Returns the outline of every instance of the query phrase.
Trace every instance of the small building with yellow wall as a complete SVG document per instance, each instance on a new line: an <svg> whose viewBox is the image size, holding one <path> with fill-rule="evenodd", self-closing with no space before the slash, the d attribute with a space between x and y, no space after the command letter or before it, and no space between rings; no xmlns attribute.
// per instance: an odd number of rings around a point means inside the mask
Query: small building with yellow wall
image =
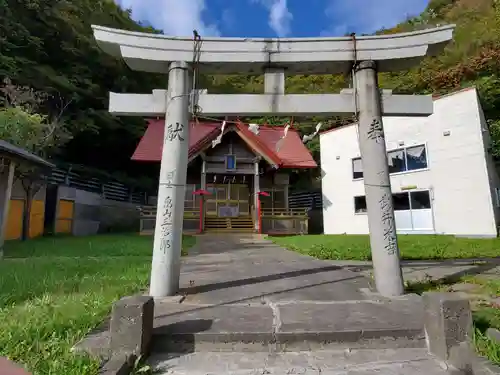
<svg viewBox="0 0 500 375"><path fill-rule="evenodd" d="M26 196L19 181L15 181L15 169L21 166L28 166L48 170L52 169L54 165L36 155L0 139L0 257L3 253L3 244L5 239L15 239L21 237L25 196ZM31 212L30 238L43 233L44 192L42 188L34 197Z"/></svg>

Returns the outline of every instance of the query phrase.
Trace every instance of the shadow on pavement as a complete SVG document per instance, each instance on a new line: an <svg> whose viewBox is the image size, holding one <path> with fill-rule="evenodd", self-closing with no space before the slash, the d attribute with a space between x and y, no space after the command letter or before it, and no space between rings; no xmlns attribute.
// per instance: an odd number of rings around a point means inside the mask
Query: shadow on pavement
<svg viewBox="0 0 500 375"><path fill-rule="evenodd" d="M292 271L269 275L236 280L191 287L181 289L181 292L188 295L204 293L217 290L235 287L255 284L283 279L315 274L319 273L332 271L341 269L343 267L335 266L327 266L325 267Z"/></svg>

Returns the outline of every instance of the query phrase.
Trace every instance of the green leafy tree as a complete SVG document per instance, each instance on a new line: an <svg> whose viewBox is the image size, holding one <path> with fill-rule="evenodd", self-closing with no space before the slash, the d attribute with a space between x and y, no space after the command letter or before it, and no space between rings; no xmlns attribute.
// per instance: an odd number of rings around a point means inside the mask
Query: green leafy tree
<svg viewBox="0 0 500 375"><path fill-rule="evenodd" d="M41 115L37 111L48 100L48 95L44 93L39 93L28 87L20 87L13 85L10 80L6 79L1 90L4 95L4 107L0 109L0 138L25 149L44 158L49 158L57 154L63 146L73 137L68 128L62 120L62 115L70 103L62 103L57 113L50 115ZM15 177L20 181L24 191L24 202L22 240L29 238L30 216L33 198L45 183L45 168L21 163L15 168Z"/></svg>
<svg viewBox="0 0 500 375"><path fill-rule="evenodd" d="M38 92L44 92L51 96L38 112L50 116L59 105L59 99L72 102L65 112L65 122L70 123L74 137L62 147L60 157L69 163L88 166L114 173L118 171L136 177L148 175L157 179L157 165L147 165L131 162L130 158L145 128L143 119L119 118L108 114L108 92L150 93L152 89L166 86L166 76L132 71L121 61L100 51L93 37L91 24L155 33L160 31L133 22L129 11L121 9L113 0L0 0L2 15L0 25L0 77L9 76L18 85L31 87ZM426 10L416 17L410 18L390 29L380 30L377 34L404 32L451 23L457 24L453 42L437 57L426 58L420 65L408 71L380 74L380 85L400 93L447 93L473 84L478 88L486 118L494 125L500 118L500 65L500 0L431 0ZM213 93L262 93L264 88L263 75L201 75L199 85ZM286 93L334 93L349 85L345 75L301 75L286 77ZM296 128L303 134L310 134L316 123L316 119L295 119ZM500 135L492 124L493 153L500 156ZM346 119L324 119L325 125L334 127L346 123ZM319 162L318 143L316 139L308 144ZM250 119L250 121L278 123L287 119Z"/></svg>

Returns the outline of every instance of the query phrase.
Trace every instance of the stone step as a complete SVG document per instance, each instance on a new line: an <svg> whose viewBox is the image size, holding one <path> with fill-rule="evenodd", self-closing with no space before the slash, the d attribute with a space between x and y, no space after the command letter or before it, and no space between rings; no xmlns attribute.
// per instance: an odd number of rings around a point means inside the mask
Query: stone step
<svg viewBox="0 0 500 375"><path fill-rule="evenodd" d="M398 375L434 375L449 374L444 366L427 354L427 349L387 349L385 350L325 350L280 353L216 352L199 352L182 355L174 353L153 355L148 361L156 374L203 375L211 374L224 375L228 374L237 375L265 374L272 375L307 374L336 375L362 375L375 374Z"/></svg>
<svg viewBox="0 0 500 375"><path fill-rule="evenodd" d="M328 347L425 347L422 304L410 299L380 301L300 302L280 302L215 305L157 303L155 309L153 352L169 352L182 349L183 352L198 351L223 350L264 351L307 350Z"/></svg>

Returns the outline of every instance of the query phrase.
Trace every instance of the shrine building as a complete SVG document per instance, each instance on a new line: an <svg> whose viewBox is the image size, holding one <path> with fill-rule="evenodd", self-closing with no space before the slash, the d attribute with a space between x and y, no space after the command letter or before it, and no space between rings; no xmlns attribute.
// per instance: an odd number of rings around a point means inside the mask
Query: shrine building
<svg viewBox="0 0 500 375"><path fill-rule="evenodd" d="M228 123L221 138L222 123L191 122L189 134L189 157L184 208L184 232L250 232L273 233L307 233L307 209L288 209L288 195L291 170L316 168L317 164L296 130L291 127L284 138L284 126L260 126L256 132L250 130L248 124L238 123ZM164 119L151 120L132 157L136 162L161 162L165 123ZM141 233L148 234L154 231L156 212L156 205L142 209Z"/></svg>

